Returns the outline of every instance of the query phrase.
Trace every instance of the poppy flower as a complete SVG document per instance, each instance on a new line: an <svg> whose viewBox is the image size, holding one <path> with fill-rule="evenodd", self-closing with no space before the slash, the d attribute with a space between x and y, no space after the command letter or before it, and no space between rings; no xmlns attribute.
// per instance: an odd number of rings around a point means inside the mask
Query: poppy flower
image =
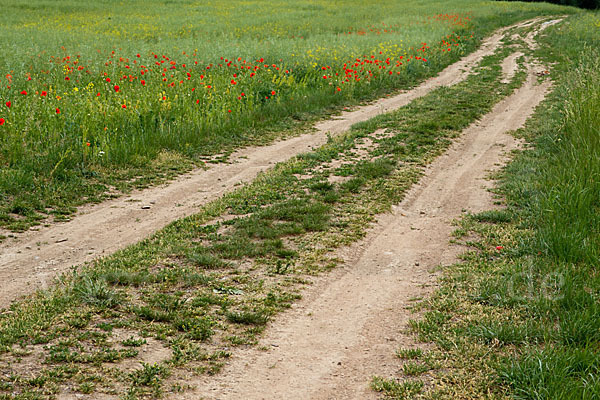
<svg viewBox="0 0 600 400"><path fill-rule="evenodd" d="M60 112L61 112L59 108L56 108L56 114L60 114Z"/></svg>
<svg viewBox="0 0 600 400"><path fill-rule="evenodd" d="M27 91L24 90L19 93L22 95L27 95Z"/></svg>
<svg viewBox="0 0 600 400"><path fill-rule="evenodd" d="M126 109L126 105L124 103L122 106L123 109Z"/></svg>
<svg viewBox="0 0 600 400"><path fill-rule="evenodd" d="M42 91L41 94L42 98L43 97L47 96L47 92L46 91Z"/></svg>
<svg viewBox="0 0 600 400"><path fill-rule="evenodd" d="M6 107L10 108L12 104L11 101L8 101L4 104L6 104Z"/></svg>
<svg viewBox="0 0 600 400"><path fill-rule="evenodd" d="M91 145L91 143L90 142L86 142L86 146L90 147Z"/></svg>
<svg viewBox="0 0 600 400"><path fill-rule="evenodd" d="M145 80L141 80L140 83L143 85L141 86L145 86L146 83Z"/></svg>
<svg viewBox="0 0 600 400"><path fill-rule="evenodd" d="M106 82L111 82L111 79L110 78L106 78Z"/></svg>
<svg viewBox="0 0 600 400"><path fill-rule="evenodd" d="M276 93L276 92L274 89L272 92L271 90L271 95L275 95Z"/></svg>
<svg viewBox="0 0 600 400"><path fill-rule="evenodd" d="M114 87L114 91L117 92L119 92L120 88L118 85L115 85Z"/></svg>
<svg viewBox="0 0 600 400"><path fill-rule="evenodd" d="M5 123L5 119L4 118L0 118L0 126L4 124Z"/></svg>
<svg viewBox="0 0 600 400"><path fill-rule="evenodd" d="M71 79L67 76L65 76L65 80L68 81Z"/></svg>

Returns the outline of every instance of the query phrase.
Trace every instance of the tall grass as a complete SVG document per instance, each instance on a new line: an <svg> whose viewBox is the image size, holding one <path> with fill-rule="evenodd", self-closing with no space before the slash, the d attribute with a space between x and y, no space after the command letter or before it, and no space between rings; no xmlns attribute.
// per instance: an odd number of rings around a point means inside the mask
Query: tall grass
<svg viewBox="0 0 600 400"><path fill-rule="evenodd" d="M557 136L554 153L550 155L545 175L541 185L543 192L539 207L540 219L539 240L552 257L561 262L597 266L600 260L600 219L598 215L600 208L600 56L597 49L587 46L582 49L577 66L569 76L567 83L569 90L564 113L562 135Z"/></svg>
<svg viewBox="0 0 600 400"><path fill-rule="evenodd" d="M600 257L600 54L597 49L600 41L595 24L599 14L588 14L577 18L570 18L563 27L554 28L547 39L557 50L561 67L556 70L565 73L555 94L555 102L551 108L542 112L540 118L548 118L535 130L537 149L520 158L509 170L507 180L508 198L521 208L535 232L527 253L539 254L532 262L526 263L529 275L539 277L547 283L550 276L555 290L550 293L544 291L549 285L542 285L532 295L521 294L526 301L518 303L517 308L525 307L528 318L541 324L546 334L544 340L527 341L516 358L507 358L499 368L501 379L510 386L516 399L591 399L600 397L600 348L600 281L598 273Z"/></svg>

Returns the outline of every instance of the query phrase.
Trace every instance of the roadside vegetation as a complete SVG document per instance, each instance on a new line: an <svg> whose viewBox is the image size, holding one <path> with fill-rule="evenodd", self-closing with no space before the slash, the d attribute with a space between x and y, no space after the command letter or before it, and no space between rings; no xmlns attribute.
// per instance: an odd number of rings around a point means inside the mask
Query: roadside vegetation
<svg viewBox="0 0 600 400"><path fill-rule="evenodd" d="M416 307L424 316L412 322L411 330L421 342L435 343L433 350L399 349L398 356L423 367L419 374L406 373L397 380L374 379L373 387L396 399L435 398L600 399L600 311L599 307L600 285L597 269L600 262L600 64L600 14L589 12L572 16L547 31L539 40L542 45L535 55L553 68L549 71L556 87L524 129L514 133L529 143L498 176L497 192L503 207L468 216L457 222L456 240L470 248L463 256L464 261L447 269L437 293Z"/></svg>
<svg viewBox="0 0 600 400"><path fill-rule="evenodd" d="M264 143L277 137L293 134L310 123L341 108L403 88L409 88L476 48L479 40L497 27L540 14L556 13L560 9L554 6L463 1L458 5L452 2L379 2L376 7L360 1L345 2L343 6L333 2L262 1L217 3L139 1L120 3L112 1L80 3L68 1L26 3L3 0L1 22L4 40L0 46L0 175L0 228L19 232L41 223L68 220L78 205L103 199L168 179L178 173L224 160L234 147Z"/></svg>
<svg viewBox="0 0 600 400"><path fill-rule="evenodd" d="M456 86L438 89L397 111L357 125L348 133L331 139L327 144L313 152L300 155L262 175L255 181L200 209L197 215L175 222L147 240L61 277L54 286L14 305L0 317L0 385L4 398L46 398L61 393L112 393L128 398L153 398L187 389L187 374L217 373L236 347L255 344L268 321L298 298L312 275L326 271L336 266L335 249L363 237L374 216L400 201L406 191L422 174L424 166L444 150L463 129L490 109L494 104L521 84L525 76L522 67L509 84L500 84L501 73L500 63L511 51L503 47L495 55L485 58L472 76Z"/></svg>

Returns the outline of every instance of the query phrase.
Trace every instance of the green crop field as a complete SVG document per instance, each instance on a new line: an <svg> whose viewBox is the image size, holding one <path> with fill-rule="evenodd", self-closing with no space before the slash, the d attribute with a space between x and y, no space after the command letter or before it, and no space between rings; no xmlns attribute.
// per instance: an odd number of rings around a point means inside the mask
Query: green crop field
<svg viewBox="0 0 600 400"><path fill-rule="evenodd" d="M470 0L440 1L258 1L102 1L0 0L0 241L0 252L19 242L19 234L43 223L51 227L72 217L77 207L167 181L184 172L227 161L228 154L241 147L264 144L310 130L314 123L359 104L411 88L478 48L484 38L497 29L538 16L531 24L511 28L496 49L482 59L455 85L434 89L404 107L357 124L310 151L296 155L210 202L198 206L196 214L174 222L138 243L57 276L54 282L0 309L0 400L68 398L163 398L191 392L195 378L216 376L239 350L256 346L271 321L300 298L311 279L341 264L337 250L364 238L372 221L401 201L431 162L470 126L532 77L553 85L525 127L511 133L525 142L504 169L493 176L499 208L460 216L453 239L467 247L459 263L445 267L434 292L414 304L407 348L397 348L397 376L369 376L362 385L389 399L600 399L600 205L600 13L550 4ZM519 51L513 76L503 76L502 62ZM532 46L522 39L542 25L545 29ZM547 67L547 71L526 68L532 59Z"/></svg>
<svg viewBox="0 0 600 400"><path fill-rule="evenodd" d="M82 2L56 1L2 1L2 34L0 68L0 226L20 231L49 218L66 219L77 204L104 199L107 193L146 185L208 161L236 146L263 142L340 107L375 97L397 89L409 87L474 49L479 40L496 27L542 13L557 13L556 7L525 4L485 3L478 1L414 2L256 1L206 2L182 1Z"/></svg>

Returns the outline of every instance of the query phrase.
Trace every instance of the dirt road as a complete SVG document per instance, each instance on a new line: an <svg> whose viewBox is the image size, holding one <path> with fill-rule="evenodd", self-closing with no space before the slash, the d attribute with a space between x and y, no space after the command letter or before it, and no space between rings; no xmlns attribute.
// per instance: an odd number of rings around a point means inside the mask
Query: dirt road
<svg viewBox="0 0 600 400"><path fill-rule="evenodd" d="M53 277L75 265L79 265L98 257L107 255L141 240L174 220L193 214L200 206L220 197L240 183L252 181L259 173L280 162L325 143L328 133L336 134L347 130L352 124L369 119L378 114L396 109L440 86L452 85L464 80L472 68L485 56L493 53L510 27L500 30L485 40L480 49L447 68L437 76L426 81L412 90L378 101L317 125L316 132L277 142L269 146L246 148L233 154L231 163L224 165L216 165L207 170L198 170L180 177L170 184L149 189L97 205L83 207L70 222L54 225L20 235L17 240L8 240L0 245L0 308L6 307L15 299L51 283ZM516 26L533 23L538 20L533 20Z"/></svg>

